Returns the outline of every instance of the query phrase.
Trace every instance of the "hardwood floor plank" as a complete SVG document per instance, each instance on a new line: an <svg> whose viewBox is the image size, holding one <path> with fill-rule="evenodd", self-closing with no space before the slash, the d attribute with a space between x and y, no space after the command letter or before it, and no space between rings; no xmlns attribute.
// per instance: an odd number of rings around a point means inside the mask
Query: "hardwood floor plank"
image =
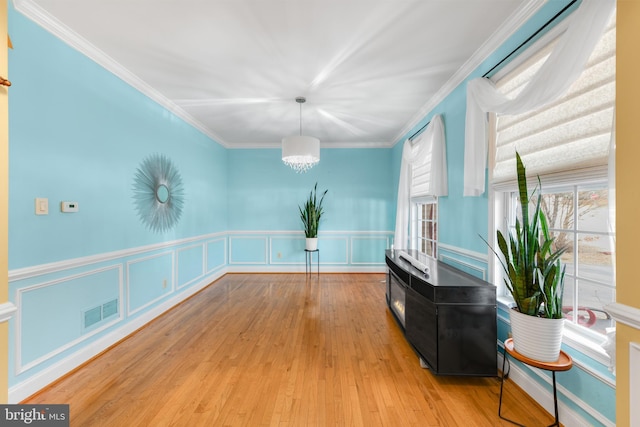
<svg viewBox="0 0 640 427"><path fill-rule="evenodd" d="M229 274L157 319L96 359L41 392L24 403L70 403L71 426L465 426L508 426L497 416L499 378L439 377L420 367L418 359L385 305L384 274L324 274L310 279L300 274ZM507 382L504 405L507 415L533 425L547 425L553 418L515 386Z"/></svg>

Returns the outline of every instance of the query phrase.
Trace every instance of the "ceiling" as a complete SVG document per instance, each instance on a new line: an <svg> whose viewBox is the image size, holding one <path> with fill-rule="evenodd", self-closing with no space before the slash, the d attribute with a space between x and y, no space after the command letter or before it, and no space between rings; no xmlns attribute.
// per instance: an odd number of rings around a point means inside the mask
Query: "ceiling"
<svg viewBox="0 0 640 427"><path fill-rule="evenodd" d="M452 89L490 53L542 5L541 0L170 0L14 0L15 8L227 147L279 147L282 137L300 132L300 108L294 97L305 96L307 101L302 107L302 134L318 137L323 147L391 147L416 125Z"/></svg>

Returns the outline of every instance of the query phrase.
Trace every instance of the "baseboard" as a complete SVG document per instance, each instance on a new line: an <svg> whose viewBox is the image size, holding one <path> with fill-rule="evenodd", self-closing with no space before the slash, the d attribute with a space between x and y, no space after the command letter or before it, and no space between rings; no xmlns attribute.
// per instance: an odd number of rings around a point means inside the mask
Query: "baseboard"
<svg viewBox="0 0 640 427"><path fill-rule="evenodd" d="M304 265L249 265L227 265L227 272L232 273L305 273L305 269ZM378 265L356 266L352 265L346 266L324 266L320 264L320 274L327 273L386 273L386 265ZM313 276L318 273L317 267L314 263L312 270Z"/></svg>
<svg viewBox="0 0 640 427"><path fill-rule="evenodd" d="M82 348L80 350L23 381L8 389L8 403L18 403L33 395L47 386L83 364L136 331L154 319L201 290L228 272L226 268L214 272L196 284L191 286L155 307L149 310L115 330Z"/></svg>

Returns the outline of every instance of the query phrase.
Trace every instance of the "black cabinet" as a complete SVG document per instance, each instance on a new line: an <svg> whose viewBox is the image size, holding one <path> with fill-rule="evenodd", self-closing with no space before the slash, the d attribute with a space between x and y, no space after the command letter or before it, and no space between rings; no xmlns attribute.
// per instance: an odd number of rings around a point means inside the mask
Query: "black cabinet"
<svg viewBox="0 0 640 427"><path fill-rule="evenodd" d="M389 268L388 281L388 290L392 281L401 282L403 286L393 286L397 290L404 290L404 319L399 325L403 329L407 340L435 374L456 375L497 376L497 346L496 291L495 286L438 261L423 258L419 260L429 266L429 274L425 275L399 255L401 251L397 250L393 253L386 251L386 262ZM416 251L404 251L415 258L419 257ZM398 312L390 306L392 312L398 319Z"/></svg>

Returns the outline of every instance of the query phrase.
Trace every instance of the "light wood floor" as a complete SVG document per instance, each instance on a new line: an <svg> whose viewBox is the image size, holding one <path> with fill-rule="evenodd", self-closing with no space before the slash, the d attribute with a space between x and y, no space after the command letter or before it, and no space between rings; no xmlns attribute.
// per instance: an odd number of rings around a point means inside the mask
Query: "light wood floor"
<svg viewBox="0 0 640 427"><path fill-rule="evenodd" d="M72 426L343 426L509 426L497 416L500 381L496 378L439 377L422 368L385 305L384 274L326 274L308 280L303 274L228 274L102 355L24 403L69 403ZM502 414L533 426L551 424L553 418L508 380Z"/></svg>

